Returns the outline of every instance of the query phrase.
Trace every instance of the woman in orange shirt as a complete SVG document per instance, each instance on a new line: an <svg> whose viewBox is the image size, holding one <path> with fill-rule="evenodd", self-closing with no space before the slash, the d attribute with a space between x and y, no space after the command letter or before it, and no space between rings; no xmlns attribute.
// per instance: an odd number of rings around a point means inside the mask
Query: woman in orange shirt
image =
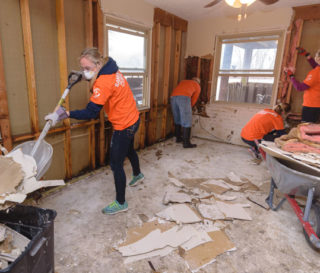
<svg viewBox="0 0 320 273"><path fill-rule="evenodd" d="M299 54L305 56L312 67L313 68L308 74L304 81L302 82L297 81L294 74L296 69L293 67L285 68L285 71L290 79L295 89L299 91L304 91L303 99L302 116L302 122L310 122L315 123L319 121L320 115L320 49L316 52L314 60L310 55L304 48L298 47L297 49Z"/></svg>
<svg viewBox="0 0 320 273"><path fill-rule="evenodd" d="M273 109L265 109L260 111L252 117L248 123L244 126L241 132L242 141L251 146L249 151L253 152L256 158L260 158L257 143L261 143L262 139L269 141L274 141L275 138L279 137L285 133L283 119L282 115L287 114L290 110L290 105L285 103L276 105Z"/></svg>
<svg viewBox="0 0 320 273"><path fill-rule="evenodd" d="M134 136L138 129L140 121L139 114L133 94L127 81L119 70L115 61L111 57L104 59L96 48L88 48L81 53L80 60L80 65L83 71L83 75L86 80L93 82L93 92L90 101L85 109L67 112L61 107L56 112L46 116L45 120L52 120L53 126L58 121L68 117L82 120L96 118L99 114L100 110L103 108L114 128L111 142L110 153L110 163L114 177L116 192L116 200L101 210L106 214L114 214L128 210L128 205L125 199L126 177L123 167L125 157L129 158L133 171L133 177L129 185L135 186L144 179L144 175L140 171L139 159L137 154L134 149Z"/></svg>

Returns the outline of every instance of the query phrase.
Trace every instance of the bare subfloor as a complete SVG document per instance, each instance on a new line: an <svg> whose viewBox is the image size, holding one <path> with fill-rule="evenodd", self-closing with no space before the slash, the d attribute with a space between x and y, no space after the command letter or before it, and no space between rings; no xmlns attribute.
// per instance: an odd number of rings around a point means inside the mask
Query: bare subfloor
<svg viewBox="0 0 320 273"><path fill-rule="evenodd" d="M134 188L127 187L127 199L130 211L112 216L103 215L100 209L115 199L115 193L112 173L109 166L94 172L89 176L67 186L60 191L40 200L39 207L54 209L58 212L55 222L55 271L59 273L88 273L135 272L139 273L152 272L147 261L143 260L129 264L124 264L122 256L112 247L125 238L127 228L142 224L139 214L144 214L150 218L157 212L166 207L162 203L162 198L169 183L168 178L168 172L179 178L224 178L231 171L242 177L246 177L254 184L261 188L261 192L250 192L249 195L262 194L267 195L267 188L270 176L264 163L257 165L253 164L252 159L246 148L198 139L192 140L199 145L196 149L183 149L171 139L163 143L157 144L139 152L141 168L146 178L142 184ZM285 272L319 272L320 264L319 254L309 247L302 232L302 227L290 206L286 202L279 212L268 211L256 205L251 203L251 208L246 209L254 220L244 221L236 220L226 222L225 231L238 250L217 256L216 262L198 272L219 272L223 273L236 272L264 273ZM153 259L157 272L189 272L184 260L176 251L165 257ZM238 200L244 203L250 203L245 197L245 193L227 193L238 196ZM128 180L131 176L130 164L126 160L125 167Z"/></svg>

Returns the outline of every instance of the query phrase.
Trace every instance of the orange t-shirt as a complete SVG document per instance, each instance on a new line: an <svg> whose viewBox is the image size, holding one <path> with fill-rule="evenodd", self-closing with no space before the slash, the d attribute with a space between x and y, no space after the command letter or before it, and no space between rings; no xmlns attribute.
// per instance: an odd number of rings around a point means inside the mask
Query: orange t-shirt
<svg viewBox="0 0 320 273"><path fill-rule="evenodd" d="M273 131L274 130L283 130L284 126L282 117L273 110L269 109L265 109L260 111L252 117L248 123L244 126L241 132L241 137L247 140L251 141L257 139L261 139L267 134Z"/></svg>
<svg viewBox="0 0 320 273"><path fill-rule="evenodd" d="M191 98L191 104L193 107L196 103L200 94L200 90L201 90L200 86L196 81L192 80L182 80L178 85L173 91L171 95L171 97L176 96L187 96Z"/></svg>
<svg viewBox="0 0 320 273"><path fill-rule="evenodd" d="M309 72L306 78L303 82L309 86L310 88L304 91L303 102L303 106L312 107L320 107L320 66L317 66Z"/></svg>
<svg viewBox="0 0 320 273"><path fill-rule="evenodd" d="M107 115L109 120L112 124L115 130L123 130L134 124L139 118L139 114L133 94L127 81L121 73L118 70L116 73L105 75L100 75L95 82L93 86L93 93L90 99L91 102L101 105L104 105L104 109Z"/></svg>

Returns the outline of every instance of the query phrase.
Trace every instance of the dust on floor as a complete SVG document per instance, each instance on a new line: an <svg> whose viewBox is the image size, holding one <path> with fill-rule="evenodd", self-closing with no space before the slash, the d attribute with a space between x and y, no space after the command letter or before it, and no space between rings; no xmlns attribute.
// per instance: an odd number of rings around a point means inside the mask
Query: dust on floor
<svg viewBox="0 0 320 273"><path fill-rule="evenodd" d="M112 173L109 167L105 167L85 178L67 186L61 191L40 200L39 206L56 210L58 214L55 220L55 272L60 273L123 273L133 272L137 273L152 272L147 260L143 260L128 264L124 264L122 255L114 248L120 241L125 239L128 228L138 226L147 218L151 219L158 212L167 207L162 202L167 187L170 183L168 177L168 171L181 179L197 178L202 182L209 178L221 179L226 177L228 173L232 172L247 179L262 191L249 191L253 195L266 195L270 176L263 161L259 166L253 163L251 156L246 148L237 146L197 139L193 141L199 145L196 149L185 149L171 139L147 148L139 152L141 168L146 177L142 184L133 188L127 187L127 199L129 206L128 212L110 216L103 215L100 210L115 198L115 193ZM250 214L253 220L249 221L234 220L227 222L224 231L238 250L217 257L216 262L203 268L199 272L221 273L242 272L254 273L287 272L319 272L320 263L319 254L309 247L302 232L302 228L295 214L286 202L279 212L268 211L261 207L251 203ZM175 251L167 256L160 258L152 258L153 264L157 272L189 272L184 259ZM244 193L232 192L243 203L249 203ZM131 166L126 160L125 169L128 181L131 176Z"/></svg>

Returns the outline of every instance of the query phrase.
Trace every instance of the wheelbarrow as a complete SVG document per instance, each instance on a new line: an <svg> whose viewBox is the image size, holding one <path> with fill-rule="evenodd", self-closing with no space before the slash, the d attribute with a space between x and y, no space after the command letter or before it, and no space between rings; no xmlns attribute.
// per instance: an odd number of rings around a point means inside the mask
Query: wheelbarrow
<svg viewBox="0 0 320 273"><path fill-rule="evenodd" d="M16 146L8 155L12 152L18 149L21 149L22 153L32 156L36 160L37 170L36 179L40 180L49 168L51 164L52 160L53 150L52 146L47 142L44 139L52 126L51 121L47 121L39 137L36 141L28 141ZM77 71L72 71L68 77L68 86L64 91L54 111L56 111L60 105L62 106L72 86L81 81L82 77L82 73Z"/></svg>
<svg viewBox="0 0 320 273"><path fill-rule="evenodd" d="M291 162L278 158L276 158L262 150L260 145L260 152L265 160L272 177L271 179L269 196L267 197L266 201L269 207L274 211L276 211L281 208L282 204L287 200L297 216L302 225L305 237L311 247L316 250L320 250L320 204L318 201L320 194L320 177L315 173L306 171L298 167L299 163L296 165ZM273 201L274 195L274 190L277 189L284 194L284 198L275 206ZM307 197L306 205L303 212L295 198L299 196Z"/></svg>

